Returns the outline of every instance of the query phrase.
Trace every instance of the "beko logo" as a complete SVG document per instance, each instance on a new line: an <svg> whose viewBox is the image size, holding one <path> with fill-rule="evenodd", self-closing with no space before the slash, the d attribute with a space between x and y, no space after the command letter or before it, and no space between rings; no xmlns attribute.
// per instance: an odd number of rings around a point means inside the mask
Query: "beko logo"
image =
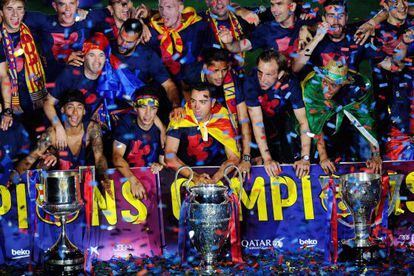
<svg viewBox="0 0 414 276"><path fill-rule="evenodd" d="M13 257L13 259L23 258L25 257L29 257L31 252L29 251L31 250L18 249L20 250L11 249L11 253Z"/></svg>
<svg viewBox="0 0 414 276"><path fill-rule="evenodd" d="M299 244L302 245L306 245L306 247L313 247L317 245L318 243L318 241L317 240L307 239L305 240L299 239Z"/></svg>

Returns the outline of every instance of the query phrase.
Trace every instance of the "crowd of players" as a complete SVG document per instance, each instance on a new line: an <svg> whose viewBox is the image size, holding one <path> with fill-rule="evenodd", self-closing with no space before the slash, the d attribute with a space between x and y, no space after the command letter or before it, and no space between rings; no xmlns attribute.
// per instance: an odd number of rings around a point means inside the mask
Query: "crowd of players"
<svg viewBox="0 0 414 276"><path fill-rule="evenodd" d="M1 82L0 184L17 183L26 170L33 168L68 170L87 165L95 165L100 182L105 188L109 183L111 167L116 168L131 184L131 191L137 198L146 198L147 194L139 179L131 172L131 167L149 167L155 173L167 167L177 170L184 165L196 166L209 165L221 166L214 175L195 174L193 181L197 183L215 183L223 177L224 169L231 164L237 165L245 177L249 177L251 165L263 165L269 177L283 172L279 163L293 163L298 178L310 174L310 163L318 162L326 174L335 173L338 161L366 161L367 167L374 172L381 172L382 160L413 160L414 100L413 80L414 28L412 17L414 10L406 0L381 0L382 10L368 21L348 23L348 4L341 0L319 0L319 9L293 0L270 0L269 7L242 7L227 0L206 0L206 10L199 12L181 0L158 0L158 10L152 10L143 4L134 7L130 0L111 0L105 9L79 10L77 0L53 0L54 16L25 10L25 0L1 0L0 78ZM245 52L260 49L256 64L246 64ZM360 73L360 63L366 59L370 64L372 79ZM182 175L188 177L191 172L182 169Z"/></svg>

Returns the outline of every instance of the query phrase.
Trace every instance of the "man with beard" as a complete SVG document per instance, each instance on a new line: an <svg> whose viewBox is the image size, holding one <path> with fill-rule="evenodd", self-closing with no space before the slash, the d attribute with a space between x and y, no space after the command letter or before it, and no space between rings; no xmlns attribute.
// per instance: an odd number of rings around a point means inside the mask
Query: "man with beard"
<svg viewBox="0 0 414 276"><path fill-rule="evenodd" d="M27 12L23 20L34 34L36 39L40 44L41 51L43 56L46 73L46 79L48 83L53 83L62 71L65 64L70 64L79 60L83 61L82 46L84 42L90 35L92 27L99 23L88 17L84 20L77 20L77 12L79 0L53 0L52 5L57 14L53 15L47 15L40 12Z"/></svg>
<svg viewBox="0 0 414 276"><path fill-rule="evenodd" d="M180 101L179 92L175 84L170 77L169 74L158 55L150 48L142 44L142 36L143 26L139 20L135 19L127 19L123 24L120 30L120 33L117 39L117 45L113 47L113 54L117 59L111 58L111 62L114 68L118 68L121 64L127 69L131 71L136 79L134 80L139 86L152 83L157 86L162 86L165 90L169 102L167 105L165 100L161 102L162 108L172 109L174 118L178 116L182 113L182 109L180 105ZM163 112L162 116L168 116L168 112ZM169 119L164 117L164 121Z"/></svg>
<svg viewBox="0 0 414 276"><path fill-rule="evenodd" d="M47 165L53 166L58 160L58 170L69 170L76 169L80 166L84 166L89 165L86 159L87 153L87 149L90 145L93 153L98 176L102 181L103 187L108 187L110 183L106 171L108 168L107 161L103 153L103 144L101 136L101 130L98 124L92 121L85 120L85 97L81 91L77 90L66 90L63 98L60 103L62 117L65 117L63 128L68 139L68 145L63 149L58 151L58 158L53 160L48 160ZM56 144L57 134L54 128L50 127L43 133L38 141L37 147L24 159L16 166L17 173L21 174L25 171L30 169L33 164L40 158L44 156L51 147Z"/></svg>
<svg viewBox="0 0 414 276"><path fill-rule="evenodd" d="M206 23L202 21L202 17L198 16L194 8L190 7L184 7L183 0L159 0L158 7L159 12L153 16L150 21L150 29L152 36L148 44L161 56L164 63L174 79L178 79L182 64L195 62L199 56L202 49L203 40L206 36Z"/></svg>
<svg viewBox="0 0 414 276"><path fill-rule="evenodd" d="M85 58L84 65L79 67L67 66L58 78L52 91L48 96L44 104L44 110L46 115L55 129L56 135L55 146L60 149L64 149L68 143L65 130L61 121L57 115L55 107L59 100L63 97L67 90L71 90L75 89L81 91L85 96L85 102L87 106L86 120L92 119L98 122L102 121L99 114L103 103L103 97L97 93L98 78L100 77L106 58L104 50L108 47L109 42L104 35L97 32L94 36L86 41L83 46L83 51Z"/></svg>
<svg viewBox="0 0 414 276"><path fill-rule="evenodd" d="M414 112L413 105L413 71L412 60L414 53L414 22L411 17L408 17L408 1L404 0L386 0L383 5L388 14L387 20L378 25L375 33L374 44L377 47L388 57L399 55L399 61L394 56L396 70L387 71L377 66L380 60L374 60L371 64L373 72L374 93L377 104L376 106L377 120L381 122L378 130L381 141L385 146L386 159L399 160L414 160L414 154L412 138L414 126L413 117Z"/></svg>
<svg viewBox="0 0 414 276"><path fill-rule="evenodd" d="M219 36L219 31L222 27L222 26L230 30L234 40L239 41L249 36L249 35L254 29L256 21L257 19L253 16L258 16L253 12L249 12L241 8L234 8L231 4L231 0L206 0L208 10L202 14L204 21L208 22L208 31L209 37L205 40L203 48L217 47L226 48ZM241 67L244 63L244 53L239 52L234 65L239 64ZM241 10L245 16L239 16Z"/></svg>
<svg viewBox="0 0 414 276"><path fill-rule="evenodd" d="M127 178L131 186L131 193L136 197L140 199L148 197L144 187L138 178L134 175L130 169L132 167L150 167L153 173L158 173L162 168L162 162L161 152L165 141L165 137L161 137L160 129L155 125L154 121L156 117L159 106L159 98L157 89L145 86L137 90L134 94L132 99L134 103L134 110L137 114L127 114L121 118L115 130L113 145L113 164L124 177Z"/></svg>
<svg viewBox="0 0 414 276"><path fill-rule="evenodd" d="M311 142L309 128L301 92L298 80L293 76L288 74L288 70L286 58L282 55L271 50L266 50L258 57L257 66L245 80L243 87L245 98L252 124L254 135L264 163L265 170L269 176L274 177L281 172L280 164L274 160L286 163L294 163L296 174L300 179L309 174L310 168L310 150ZM295 139L298 135L293 130L294 121L289 120L292 110L300 127L300 135L301 147L300 152L295 146Z"/></svg>
<svg viewBox="0 0 414 276"><path fill-rule="evenodd" d="M218 103L227 108L233 125L237 132L238 136L243 138L237 142L242 145L242 161L239 166L241 172L250 172L251 148L250 149L251 140L251 132L250 123L242 89L241 80L236 72L232 68L229 59L228 52L223 49L209 48L205 51L204 60L205 61L187 65L184 70L183 79L183 87L188 88L195 84L202 82L209 84L215 88L215 96ZM187 91L185 99L190 100L189 92Z"/></svg>
<svg viewBox="0 0 414 276"><path fill-rule="evenodd" d="M215 166L220 164L219 170L211 177L205 173L202 174L194 173L193 182L199 184L217 183L223 176L225 168L231 164L238 165L240 156L235 138L236 134L231 123L227 110L216 102L213 89L210 85L201 83L193 86L191 90L190 101L186 103L184 115L180 120L172 120L168 128L165 151L165 160L167 165L177 171L182 165L197 166ZM182 170L181 174L188 178L190 174L190 170Z"/></svg>
<svg viewBox="0 0 414 276"><path fill-rule="evenodd" d="M347 25L348 17L347 5L341 0L329 0L324 3L324 14L322 17L323 22L319 24L316 34L310 42L299 52L292 65L292 69L295 73L301 71L307 63L310 63L310 68L306 68L309 74L311 67L316 66L321 67L326 65L332 59L345 61L351 69L356 69L363 58L366 59L383 58L382 54L370 47L366 48L362 46L357 45L352 35L355 31L351 25Z"/></svg>
<svg viewBox="0 0 414 276"><path fill-rule="evenodd" d="M270 3L271 7L271 11L274 17L274 21L262 23L253 31L249 39L243 39L239 41L234 40L231 32L227 27L222 27L219 32L220 39L225 45L228 50L233 53L238 53L254 49L262 48L263 49L273 49L289 58L290 58L292 54L297 52L298 48L298 39L300 28L305 25L311 25L315 23L317 19L308 20L296 19L295 12L297 5L296 0L271 0Z"/></svg>
<svg viewBox="0 0 414 276"><path fill-rule="evenodd" d="M353 142L358 134L356 130L369 142L371 149L371 158L367 162L367 167L375 173L380 173L382 162L379 151L379 146L374 129L373 103L372 94L369 80L361 75L353 71L348 71L348 66L340 61L336 61L332 60L318 72L311 72L305 79L302 84L303 94L310 130L314 135L319 156L319 163L325 173L335 173L336 169L334 164L329 158L345 157L344 160L351 160L352 155L360 152L354 149L357 145Z"/></svg>
<svg viewBox="0 0 414 276"><path fill-rule="evenodd" d="M16 119L21 122L29 133L31 139L35 139L37 134L35 130L45 124L45 116L41 110L44 98L48 95L45 85L45 76L40 57L36 49L35 41L28 27L22 21L25 14L25 1L21 0L2 0L0 13L3 18L3 27L1 31L0 60L7 61L8 67L1 67L2 94L4 103L3 120L2 124L3 129L12 124L13 114ZM1 66L6 65L5 61Z"/></svg>

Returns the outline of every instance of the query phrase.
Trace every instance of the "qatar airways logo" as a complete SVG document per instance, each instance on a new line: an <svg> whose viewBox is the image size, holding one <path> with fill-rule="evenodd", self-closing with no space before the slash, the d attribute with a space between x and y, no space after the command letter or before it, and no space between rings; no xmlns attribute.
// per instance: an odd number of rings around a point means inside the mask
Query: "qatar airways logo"
<svg viewBox="0 0 414 276"><path fill-rule="evenodd" d="M275 248L281 248L283 247L283 243L284 237L282 238L277 238L273 240L269 239L261 240L263 239L243 240L241 241L241 245L246 248L251 249L267 249L272 247Z"/></svg>
<svg viewBox="0 0 414 276"><path fill-rule="evenodd" d="M20 250L11 249L12 259L17 259L29 257L31 252L30 250L18 249Z"/></svg>
<svg viewBox="0 0 414 276"><path fill-rule="evenodd" d="M299 239L299 244L302 246L304 246L308 248L310 247L314 247L317 246L318 242L316 239L307 239L305 240Z"/></svg>

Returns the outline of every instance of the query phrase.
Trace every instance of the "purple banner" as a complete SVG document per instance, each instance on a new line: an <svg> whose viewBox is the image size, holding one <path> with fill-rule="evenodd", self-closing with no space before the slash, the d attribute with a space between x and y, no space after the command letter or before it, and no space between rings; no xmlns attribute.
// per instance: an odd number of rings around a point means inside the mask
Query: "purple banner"
<svg viewBox="0 0 414 276"><path fill-rule="evenodd" d="M179 178L177 182L177 191L174 182L175 173L171 170L164 170L158 175L154 175L147 169L135 168L134 173L144 185L149 195L149 200L141 201L132 197L129 185L114 169L111 177L115 200L111 198L96 187L96 183L92 183L93 200L89 207L90 213L85 213L86 206L68 222L68 233L70 240L84 251L89 263L94 258L106 260L114 256L123 257L130 255L160 255L164 252L175 253L177 248L178 232L178 222L180 203L185 195L185 190L182 186L186 179ZM322 251L327 238L327 197L320 183L321 178L324 174L319 166L313 164L310 176L297 180L292 166L286 164L280 177L269 178L262 167L253 167L250 179L243 184L241 203L241 215L242 249L253 254L259 250L302 250L307 247ZM36 204L37 196L36 185L21 184L9 187L0 184L0 264L5 263L9 265L32 262L41 262L44 253L56 240L60 231L53 217L44 213ZM390 176L391 192L394 196L389 199L390 213L389 226L394 232L394 244L414 245L414 162L384 162L384 171ZM338 225L340 239L353 237L352 217L338 195L337 199L339 220ZM364 164L340 164L337 175L363 170ZM237 178L231 178L231 187L238 193L241 186ZM196 168L197 171L213 173L217 168ZM403 175L401 183L395 180L395 173Z"/></svg>

